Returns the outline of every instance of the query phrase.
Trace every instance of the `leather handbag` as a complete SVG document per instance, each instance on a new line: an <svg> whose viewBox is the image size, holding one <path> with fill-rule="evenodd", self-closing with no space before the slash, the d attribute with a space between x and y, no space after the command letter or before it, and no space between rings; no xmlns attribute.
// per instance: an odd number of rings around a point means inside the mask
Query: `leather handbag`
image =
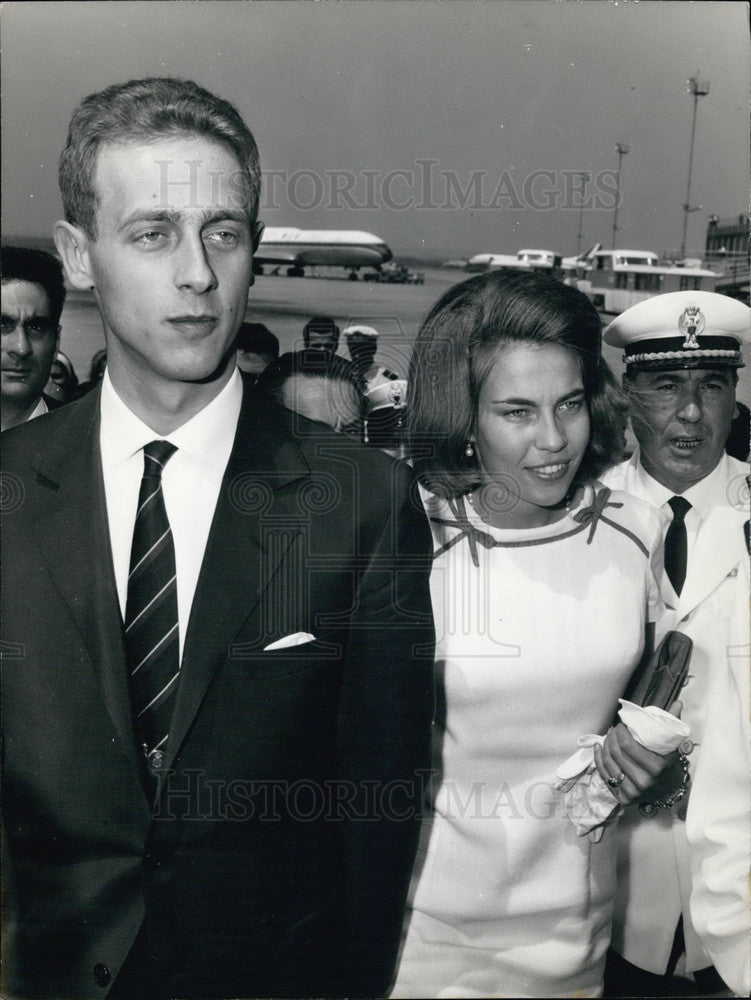
<svg viewBox="0 0 751 1000"><path fill-rule="evenodd" d="M693 645L692 640L684 634L676 631L669 631L655 651L649 661L633 675L623 697L635 704L642 706L652 705L667 711L679 695L688 673Z"/></svg>

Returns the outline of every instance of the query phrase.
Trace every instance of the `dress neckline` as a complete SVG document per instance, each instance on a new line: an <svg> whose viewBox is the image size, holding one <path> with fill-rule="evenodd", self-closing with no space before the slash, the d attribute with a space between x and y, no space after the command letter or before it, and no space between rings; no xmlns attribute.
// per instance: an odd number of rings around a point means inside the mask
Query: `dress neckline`
<svg viewBox="0 0 751 1000"><path fill-rule="evenodd" d="M439 501L441 517L433 504L428 506L428 519L434 524L456 529L456 533L434 552L434 560L466 538L474 566L479 566L479 548L520 548L554 543L588 530L586 545L591 544L598 526L601 522L626 535L639 547L645 556L649 556L648 550L636 535L606 515L606 508L623 508L623 502L610 500L611 490L598 482L586 484L575 498L571 507L562 518L549 524L535 527L502 529L488 525L466 501L464 496Z"/></svg>

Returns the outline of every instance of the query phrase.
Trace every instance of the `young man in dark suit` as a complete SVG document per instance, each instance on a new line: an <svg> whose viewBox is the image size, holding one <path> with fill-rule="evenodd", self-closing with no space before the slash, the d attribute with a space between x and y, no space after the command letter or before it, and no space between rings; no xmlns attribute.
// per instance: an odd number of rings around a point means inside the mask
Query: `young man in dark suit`
<svg viewBox="0 0 751 1000"><path fill-rule="evenodd" d="M74 114L59 168L66 220L56 224L56 242L72 287L93 290L102 315L109 363L101 388L76 403L5 435L3 627L7 661L3 676L5 878L5 993L12 996L167 998L378 995L386 989L393 968L420 814L422 768L428 766L432 701L428 531L405 470L255 395L236 370L234 340L244 312L261 225L255 220L261 176L254 139L233 106L189 82L153 78L112 87L83 101Z"/></svg>

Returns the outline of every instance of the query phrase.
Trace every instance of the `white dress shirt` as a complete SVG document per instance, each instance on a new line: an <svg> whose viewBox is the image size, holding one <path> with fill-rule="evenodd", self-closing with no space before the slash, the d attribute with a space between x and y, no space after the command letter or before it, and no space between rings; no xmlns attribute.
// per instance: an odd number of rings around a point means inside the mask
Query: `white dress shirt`
<svg viewBox="0 0 751 1000"><path fill-rule="evenodd" d="M36 406L26 419L24 422L26 422L49 412L49 409L46 402L43 397L40 397Z"/></svg>
<svg viewBox="0 0 751 1000"><path fill-rule="evenodd" d="M102 383L100 444L113 564L121 614L125 615L131 546L144 463L142 449L150 440L165 439L178 449L167 462L162 477L164 499L175 547L180 654L181 658L195 591L223 476L232 450L243 394L242 379L236 369L227 384L207 406L175 431L165 436L155 432L130 410L117 394L106 370Z"/></svg>
<svg viewBox="0 0 751 1000"><path fill-rule="evenodd" d="M717 467L708 475L680 495L691 504L691 509L686 513L684 521L687 538L687 565L690 564L692 552L700 526L716 503L717 485L725 477L720 462ZM634 476L647 500L664 519L663 537L674 516L668 502L676 494L658 482L645 471L642 464L638 462L634 470ZM660 583L664 595L676 594L663 567L663 576Z"/></svg>

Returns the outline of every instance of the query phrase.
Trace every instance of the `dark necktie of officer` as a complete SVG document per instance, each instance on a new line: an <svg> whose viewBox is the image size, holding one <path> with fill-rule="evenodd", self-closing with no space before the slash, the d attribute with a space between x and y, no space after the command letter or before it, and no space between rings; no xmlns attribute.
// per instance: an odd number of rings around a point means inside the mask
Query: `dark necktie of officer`
<svg viewBox="0 0 751 1000"><path fill-rule="evenodd" d="M161 479L163 468L176 449L170 442L157 440L144 446L144 470L140 488L131 552L125 619L125 632L131 702L137 735L143 747L151 777L156 777L162 764L175 698L179 673L179 646L176 572L174 544L164 502Z"/></svg>
<svg viewBox="0 0 751 1000"><path fill-rule="evenodd" d="M669 579L676 593L680 596L686 575L687 565L687 534L684 520L686 515L691 508L691 503L681 496L674 496L667 501L673 513L673 519L669 526L665 537L664 552L664 564Z"/></svg>

